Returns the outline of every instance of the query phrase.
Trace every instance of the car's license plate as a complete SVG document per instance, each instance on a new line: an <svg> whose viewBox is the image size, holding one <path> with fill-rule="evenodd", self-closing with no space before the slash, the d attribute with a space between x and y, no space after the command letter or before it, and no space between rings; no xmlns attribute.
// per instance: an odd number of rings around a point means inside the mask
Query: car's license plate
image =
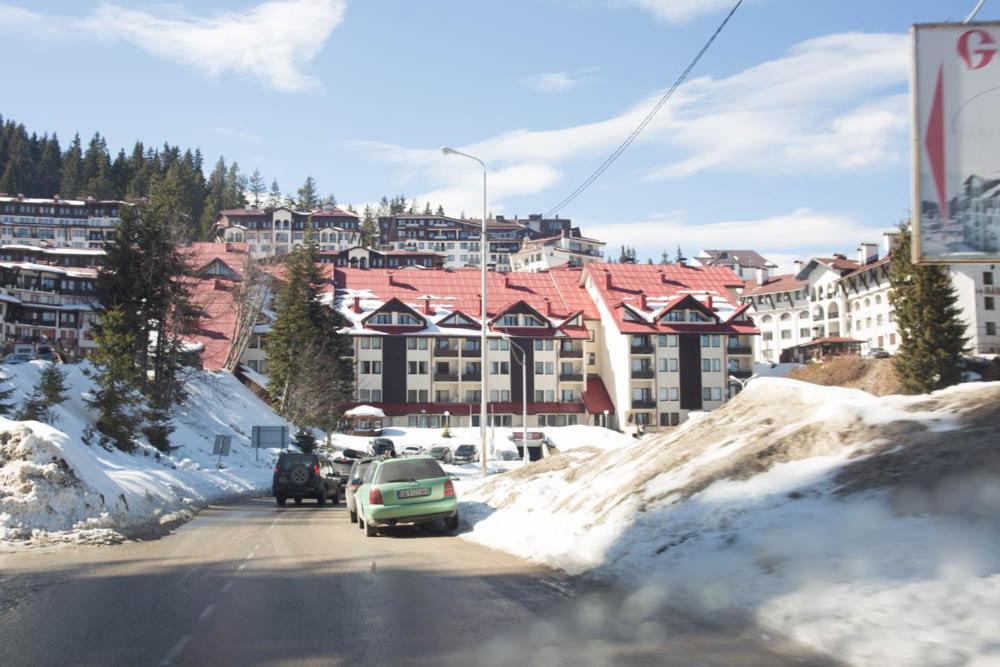
<svg viewBox="0 0 1000 667"><path fill-rule="evenodd" d="M426 496L430 494L430 489L426 488L415 488L411 489L404 489L397 491L397 498L409 498Z"/></svg>
<svg viewBox="0 0 1000 667"><path fill-rule="evenodd" d="M279 483L287 483L287 475L280 475L278 479Z"/></svg>

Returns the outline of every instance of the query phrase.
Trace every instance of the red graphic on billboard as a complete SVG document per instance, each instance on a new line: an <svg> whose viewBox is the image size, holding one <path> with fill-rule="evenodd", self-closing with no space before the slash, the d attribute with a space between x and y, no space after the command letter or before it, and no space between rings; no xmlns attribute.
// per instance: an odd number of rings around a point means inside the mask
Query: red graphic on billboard
<svg viewBox="0 0 1000 667"><path fill-rule="evenodd" d="M973 29L963 33L958 40L958 53L969 69L974 70L985 67L994 59L998 49L993 45L997 42L989 33L981 29Z"/></svg>
<svg viewBox="0 0 1000 667"><path fill-rule="evenodd" d="M937 193L941 220L949 219L948 200L946 185L946 171L945 135L943 88L943 66L938 73L936 88L930 111L924 142Z"/></svg>

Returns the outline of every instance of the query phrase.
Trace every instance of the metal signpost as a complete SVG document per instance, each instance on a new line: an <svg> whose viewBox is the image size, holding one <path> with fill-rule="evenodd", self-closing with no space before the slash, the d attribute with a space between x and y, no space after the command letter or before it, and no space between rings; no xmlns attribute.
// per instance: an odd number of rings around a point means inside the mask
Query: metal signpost
<svg viewBox="0 0 1000 667"><path fill-rule="evenodd" d="M216 435L215 438L213 448L213 455L218 455L219 459L217 465L221 469L221 460L223 456L229 456L231 451L231 436L225 435Z"/></svg>
<svg viewBox="0 0 1000 667"><path fill-rule="evenodd" d="M288 426L252 426L251 445L255 450L255 460L259 460L259 450L262 448L277 448L284 450L288 444Z"/></svg>
<svg viewBox="0 0 1000 667"><path fill-rule="evenodd" d="M1000 263L1000 124L1000 22L916 24L911 31L913 56L912 73L913 216L912 227L914 263Z"/></svg>

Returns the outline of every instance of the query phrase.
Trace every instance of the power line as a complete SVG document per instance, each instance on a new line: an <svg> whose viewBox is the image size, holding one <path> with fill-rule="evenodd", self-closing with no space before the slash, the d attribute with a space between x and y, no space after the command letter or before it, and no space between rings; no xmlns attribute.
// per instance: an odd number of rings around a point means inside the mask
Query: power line
<svg viewBox="0 0 1000 667"><path fill-rule="evenodd" d="M744 0L738 0L705 44L673 84L661 97L652 109L632 132L602 164L579 186L565 198L544 214L546 218L556 213L574 200L599 178L636 139L678 88L685 80L711 46L741 5Z"/></svg>

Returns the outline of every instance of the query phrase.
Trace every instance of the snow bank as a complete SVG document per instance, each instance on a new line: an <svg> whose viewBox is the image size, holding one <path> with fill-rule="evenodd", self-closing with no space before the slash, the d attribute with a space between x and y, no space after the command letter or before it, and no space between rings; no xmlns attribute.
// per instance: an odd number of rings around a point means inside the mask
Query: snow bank
<svg viewBox="0 0 1000 667"><path fill-rule="evenodd" d="M729 611L753 614L760 624L856 665L1000 665L1000 528L995 519L1000 506L1000 383L963 385L928 396L878 398L867 393L776 378L759 378L727 406L669 433L607 450L581 448L473 485L461 496L463 517L472 527L465 538L571 572L628 580L716 618Z"/></svg>
<svg viewBox="0 0 1000 667"><path fill-rule="evenodd" d="M196 372L186 384L187 400L176 408L171 443L177 448L167 456L144 444L132 454L102 448L95 437L90 445L84 443L85 430L92 422L83 397L93 386L84 374L85 364L65 366L70 399L55 409L55 425L0 419L0 541L6 545L60 541L113 541L129 535L154 534L208 502L260 492L269 487L274 453L262 451L258 461L249 445L250 426L285 423L229 373ZM14 397L18 404L36 383L44 361L2 368L4 374L17 390ZM232 455L223 458L221 470L212 451L215 434L233 436Z"/></svg>

